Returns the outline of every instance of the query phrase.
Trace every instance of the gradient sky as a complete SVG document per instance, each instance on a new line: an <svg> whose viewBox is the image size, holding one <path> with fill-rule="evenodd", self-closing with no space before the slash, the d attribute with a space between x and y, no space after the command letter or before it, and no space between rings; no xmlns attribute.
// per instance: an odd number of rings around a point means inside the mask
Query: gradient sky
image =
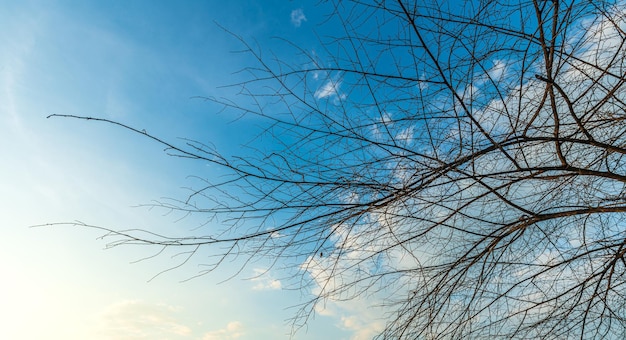
<svg viewBox="0 0 626 340"><path fill-rule="evenodd" d="M199 270L193 264L148 280L176 261L167 255L137 263L130 263L154 253L144 247L121 247L105 250L106 242L98 239L102 232L72 227L28 228L41 223L76 221L112 227L131 227L184 232L200 222L136 206L155 199L185 195L182 187L189 184L188 174L211 175L216 168L166 156L159 144L110 125L61 118L45 119L50 114L88 115L120 121L169 140L182 136L211 143L226 154L235 154L260 128L253 117L235 121L216 106L193 96L232 96L233 90L218 87L244 79L246 74L234 73L254 62L249 56L231 52L242 48L240 42L221 28L218 24L269 52L279 35L313 51L320 44L314 33L330 29L320 25L330 9L317 7L313 1L220 0L171 2L136 1L22 1L0 0L0 160L0 256L3 273L0 282L0 339L285 339L290 330L288 320L296 311L288 308L308 299L307 292L287 290L271 270L265 277L245 280L265 270L262 263L250 265L239 276L218 285L240 267L235 262L210 275L181 283ZM370 337L374 330L358 300L353 304L323 312L296 334L295 339L357 339Z"/></svg>

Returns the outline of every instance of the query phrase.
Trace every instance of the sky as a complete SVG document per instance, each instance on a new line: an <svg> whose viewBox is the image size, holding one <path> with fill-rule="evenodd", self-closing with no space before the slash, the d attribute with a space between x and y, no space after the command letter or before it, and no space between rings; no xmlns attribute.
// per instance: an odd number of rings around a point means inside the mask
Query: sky
<svg viewBox="0 0 626 340"><path fill-rule="evenodd" d="M281 149L277 141L258 137L268 122L252 115L240 116L202 98L209 97L227 98L245 106L249 97L237 96L237 88L223 86L254 78L245 68L257 65L253 55L238 52L245 48L240 38L261 54L276 67L304 64L313 60L324 62L324 52L337 62L376 56L365 45L332 49L342 44L320 45L326 36L343 36L340 28L326 18L333 9L314 1L257 0L160 2L144 1L0 0L0 190L0 261L3 272L0 282L0 339L289 339L369 339L384 328L381 312L370 307L390 290L399 296L404 292L386 286L370 296L341 302L330 299L319 305L305 327L293 335L289 319L296 315L298 305L307 302L335 263L345 265L329 286L371 275L369 269L385 267L376 260L363 264L364 252L377 253L387 239L335 225L330 243L344 256L341 261L315 254L291 266L312 275L314 283L303 289L295 289L293 277L261 258L242 267L242 259L226 262L211 274L195 278L210 253L201 253L183 266L170 271L186 257L174 249L153 257L158 249L145 246L108 247L102 231L70 224L74 221L116 229L143 229L170 235L185 235L220 227L218 220L205 224L203 216L188 216L149 207L152 202L184 197L198 181L194 176L217 179L225 171L212 164L168 156L163 147L146 137L110 124L48 116L53 114L97 117L123 123L162 139L180 143L182 137L203 142L226 155L251 155L251 144L265 150ZM494 98L484 73L501 84L515 72L517 62L492 53L476 73L461 66L455 70L476 76L458 92L474 98L475 112L492 133L498 132L498 120L493 117L502 98ZM375 95L392 100L382 105L397 112L361 109L353 122L375 122L370 138L388 138L405 148L415 142L418 127L409 118L404 126L402 114L413 115L412 108L395 103L399 93L381 87ZM350 103L369 105L349 74L312 74L294 88L306 88L319 106ZM396 72L401 64L413 65L418 58L389 50L369 61L380 72ZM347 21L365 35L384 37L387 29L397 30L396 22ZM423 74L411 74L419 83L400 94L438 93L438 85ZM393 249L389 250L389 268L416 268L416 264ZM316 156L333 157L333 147L311 143L297 148ZM390 162L390 171L400 183L413 174ZM592 33L582 59L591 58L600 46ZM296 48L284 49L291 41L313 58L293 53ZM370 217L391 230L390 224L374 211ZM308 114L285 100L289 113ZM448 95L432 106L453 105ZM426 72L410 65L402 72ZM537 82L530 71L528 83ZM346 202L359 197L346 196ZM515 101L515 94L504 99Z"/></svg>
<svg viewBox="0 0 626 340"><path fill-rule="evenodd" d="M31 228L46 223L77 221L111 227L132 227L183 233L197 226L200 221L142 207L156 199L180 196L194 173L209 177L220 170L202 163L168 157L161 146L128 131L105 124L59 118L45 118L51 114L85 115L110 119L143 129L168 141L183 137L209 142L226 154L234 154L259 131L259 122L253 118L236 119L198 96L233 96L233 89L220 87L246 79L246 74L237 72L254 62L248 55L233 52L243 48L234 34L270 52L278 36L295 42L309 50L320 44L316 34L330 28L320 26L329 10L311 1L263 1L259 0L162 2L146 1L0 1L0 134L3 145L0 149L0 256L4 278L0 282L0 339L287 339L291 329L288 319L296 313L292 307L307 300L307 292L287 289L272 271L258 278L267 268L261 263L250 265L238 276L224 282L240 267L237 263L227 264L212 275L185 281L199 270L192 264L152 278L178 259L167 256L136 262L155 252L144 247L119 247L108 249L100 231L68 226ZM318 313L294 339L362 339L371 337L379 323L368 323L367 311L357 302L344 308Z"/></svg>

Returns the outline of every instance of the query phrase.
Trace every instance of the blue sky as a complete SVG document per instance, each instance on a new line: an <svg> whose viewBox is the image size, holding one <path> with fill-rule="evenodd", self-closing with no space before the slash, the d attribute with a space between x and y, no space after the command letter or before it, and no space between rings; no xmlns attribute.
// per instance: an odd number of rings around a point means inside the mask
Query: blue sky
<svg viewBox="0 0 626 340"><path fill-rule="evenodd" d="M312 30L330 29L319 26L328 10L310 1L189 1L178 3L143 1L0 1L0 135L4 144L0 151L0 203L4 209L0 219L0 255L4 274L0 286L0 339L285 339L290 330L287 320L296 311L288 308L306 300L307 292L285 290L277 273L247 281L266 268L260 263L247 267L240 276L218 285L240 266L233 262L212 275L180 283L198 271L193 264L147 281L177 259L166 256L133 264L130 263L153 253L141 247L123 247L107 250L97 231L68 227L28 228L36 224L77 220L92 224L184 232L201 223L193 218L178 221L180 217L135 206L163 197L182 196L188 175L219 173L213 166L167 157L160 146L127 131L107 125L66 119L45 119L51 113L95 116L123 122L169 140L182 136L209 142L226 154L238 154L241 145L251 139L261 127L259 120L247 117L233 122L233 116L218 113L220 107L193 96L231 96L234 90L220 87L244 79L247 75L235 72L254 62L248 55L232 53L243 46L216 23L271 52L278 35L313 51L320 44ZM296 335L295 339L346 338L372 335L364 332L358 302L342 310L322 312Z"/></svg>
<svg viewBox="0 0 626 340"><path fill-rule="evenodd" d="M541 62L529 61L526 78L520 80L522 52L517 58L505 48L495 47L502 53L488 53L475 65L453 65L459 60L474 58L474 49L445 52L459 41L454 35L441 41L438 32L422 31L426 41L437 41L438 56L452 64L456 95L447 94L428 56L389 47L380 41L403 41L405 33L395 20L340 10L347 26L368 39L353 39L323 46L319 39L345 36L335 21L325 21L332 9L313 1L186 1L177 4L151 1L0 1L0 135L4 143L0 149L0 256L4 278L0 282L0 339L287 339L296 306L309 300L316 293L331 294L294 339L368 339L382 330L385 309L372 306L408 295L413 276L367 281L381 271L421 268L417 262L436 258L418 238L416 247L389 247L399 234L412 236L414 224L398 223L388 215L406 216L405 204L369 211L365 220L358 215L354 224L339 222L308 230L330 232L324 251L307 257L308 248L272 268L268 259L255 259L242 268L242 258L226 262L210 275L193 279L212 253L205 249L183 267L162 273L185 257L174 248L151 258L159 249L142 246L124 246L108 249L101 231L66 225L30 228L38 224L78 221L110 228L139 228L169 235L185 235L221 229L217 221L206 222L201 215L187 217L144 206L156 200L185 197L198 181L189 174L213 180L225 172L212 164L167 156L160 144L113 125L62 118L45 119L50 114L91 116L122 122L168 141L180 142L179 136L214 145L223 155L260 156L250 146L265 150L281 149L280 142L298 142L282 150L296 158L287 171L273 171L284 176L320 177L319 162L331 165L330 180L361 175L362 167L381 150L367 147L383 140L382 153L403 154L402 148L424 147L424 154L455 149L463 130L433 121L439 136L433 139L421 128L432 112L456 112L456 102L466 100L475 117L493 135L506 134L500 121L503 104L536 100L534 69L541 71ZM288 116L325 127L312 135L280 125L255 139L269 124L255 115L240 116L200 97L224 97L249 106L251 98L237 95L237 88L223 86L255 78L248 72L238 72L257 63L250 54L233 52L245 48L235 35L240 36L276 68L309 67L313 59L322 67L366 67L382 74L402 72L403 79L359 76L359 72L312 72L283 78L323 113L317 116L292 97L262 108L263 113ZM610 21L583 17L571 30L582 60L593 59L599 48L609 51L622 43L621 39L602 38L597 32L609 32ZM367 169L373 183L390 181L389 186L403 185L416 175L413 161L391 158ZM379 192L375 189L317 196L317 188L303 196L341 203L365 202ZM345 139L333 115L367 138ZM370 282L370 295L339 302ZM440 217L439 202L427 210L412 202L409 208ZM297 271L314 279L299 291ZM290 189L275 188L274 198L291 194ZM573 65L562 77L577 76L579 70ZM255 87L253 91L274 94L271 87ZM494 165L499 161L487 155L483 164ZM270 228L270 217L255 227ZM475 41L478 51L491 40ZM501 17L516 26L521 19ZM266 207L274 202L262 201L253 207ZM457 10L464 11L473 4L465 2ZM538 248L539 258L552 256ZM293 41L304 53L287 45ZM293 270L278 270L284 263ZM507 39L495 43L517 43Z"/></svg>

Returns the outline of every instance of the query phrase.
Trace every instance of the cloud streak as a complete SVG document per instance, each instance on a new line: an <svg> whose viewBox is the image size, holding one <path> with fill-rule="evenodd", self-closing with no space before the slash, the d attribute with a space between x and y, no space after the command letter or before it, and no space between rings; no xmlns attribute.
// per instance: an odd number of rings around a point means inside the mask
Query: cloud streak
<svg viewBox="0 0 626 340"><path fill-rule="evenodd" d="M255 277L250 280L256 283L252 288L254 290L278 290L282 288L282 284L280 280L273 278L265 269L255 268L254 273Z"/></svg>
<svg viewBox="0 0 626 340"><path fill-rule="evenodd" d="M341 80L339 79L330 79L323 85L315 91L314 96L317 99L321 99L330 97L338 95L341 84Z"/></svg>
<svg viewBox="0 0 626 340"><path fill-rule="evenodd" d="M236 321L232 321L227 324L226 327L218 330L205 333L201 340L230 340L237 339L241 338L244 334L243 329L243 323Z"/></svg>
<svg viewBox="0 0 626 340"><path fill-rule="evenodd" d="M180 308L164 304L158 304L148 303L137 300L125 300L109 306L103 316L102 334L110 338L121 339L153 339L157 338L178 339L188 339L193 334L192 329L178 320L177 315L181 310Z"/></svg>

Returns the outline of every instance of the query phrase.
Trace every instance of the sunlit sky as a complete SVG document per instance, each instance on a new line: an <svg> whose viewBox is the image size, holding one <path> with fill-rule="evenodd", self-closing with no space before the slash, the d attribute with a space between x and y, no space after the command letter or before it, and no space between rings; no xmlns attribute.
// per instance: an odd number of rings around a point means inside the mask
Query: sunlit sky
<svg viewBox="0 0 626 340"><path fill-rule="evenodd" d="M128 131L105 124L59 118L45 119L50 114L86 115L120 121L171 141L183 136L211 143L226 154L233 154L259 130L255 118L235 119L219 112L220 107L194 96L230 96L234 90L220 87L246 78L238 71L254 61L248 56L231 52L242 49L241 43L221 26L270 52L277 36L292 40L306 49L315 49L320 44L314 31L324 33L322 23L329 11L312 1L259 0L158 2L148 1L14 1L0 1L0 171L0 256L3 274L0 283L0 339L286 339L291 329L288 319L294 315L292 307L307 300L307 291L287 290L273 271L259 278L249 279L264 271L263 262L246 267L240 275L220 284L240 267L235 262L210 275L183 282L199 270L192 264L150 279L170 265L168 256L132 263L154 253L144 247L121 247L105 250L106 241L100 240L101 232L68 226L29 228L37 224L78 221L110 227L132 227L183 232L196 227L197 221L137 206L158 198L182 196L190 174L210 177L215 167L168 157L159 145ZM354 305L317 314L294 339L365 339L372 335L357 300Z"/></svg>

